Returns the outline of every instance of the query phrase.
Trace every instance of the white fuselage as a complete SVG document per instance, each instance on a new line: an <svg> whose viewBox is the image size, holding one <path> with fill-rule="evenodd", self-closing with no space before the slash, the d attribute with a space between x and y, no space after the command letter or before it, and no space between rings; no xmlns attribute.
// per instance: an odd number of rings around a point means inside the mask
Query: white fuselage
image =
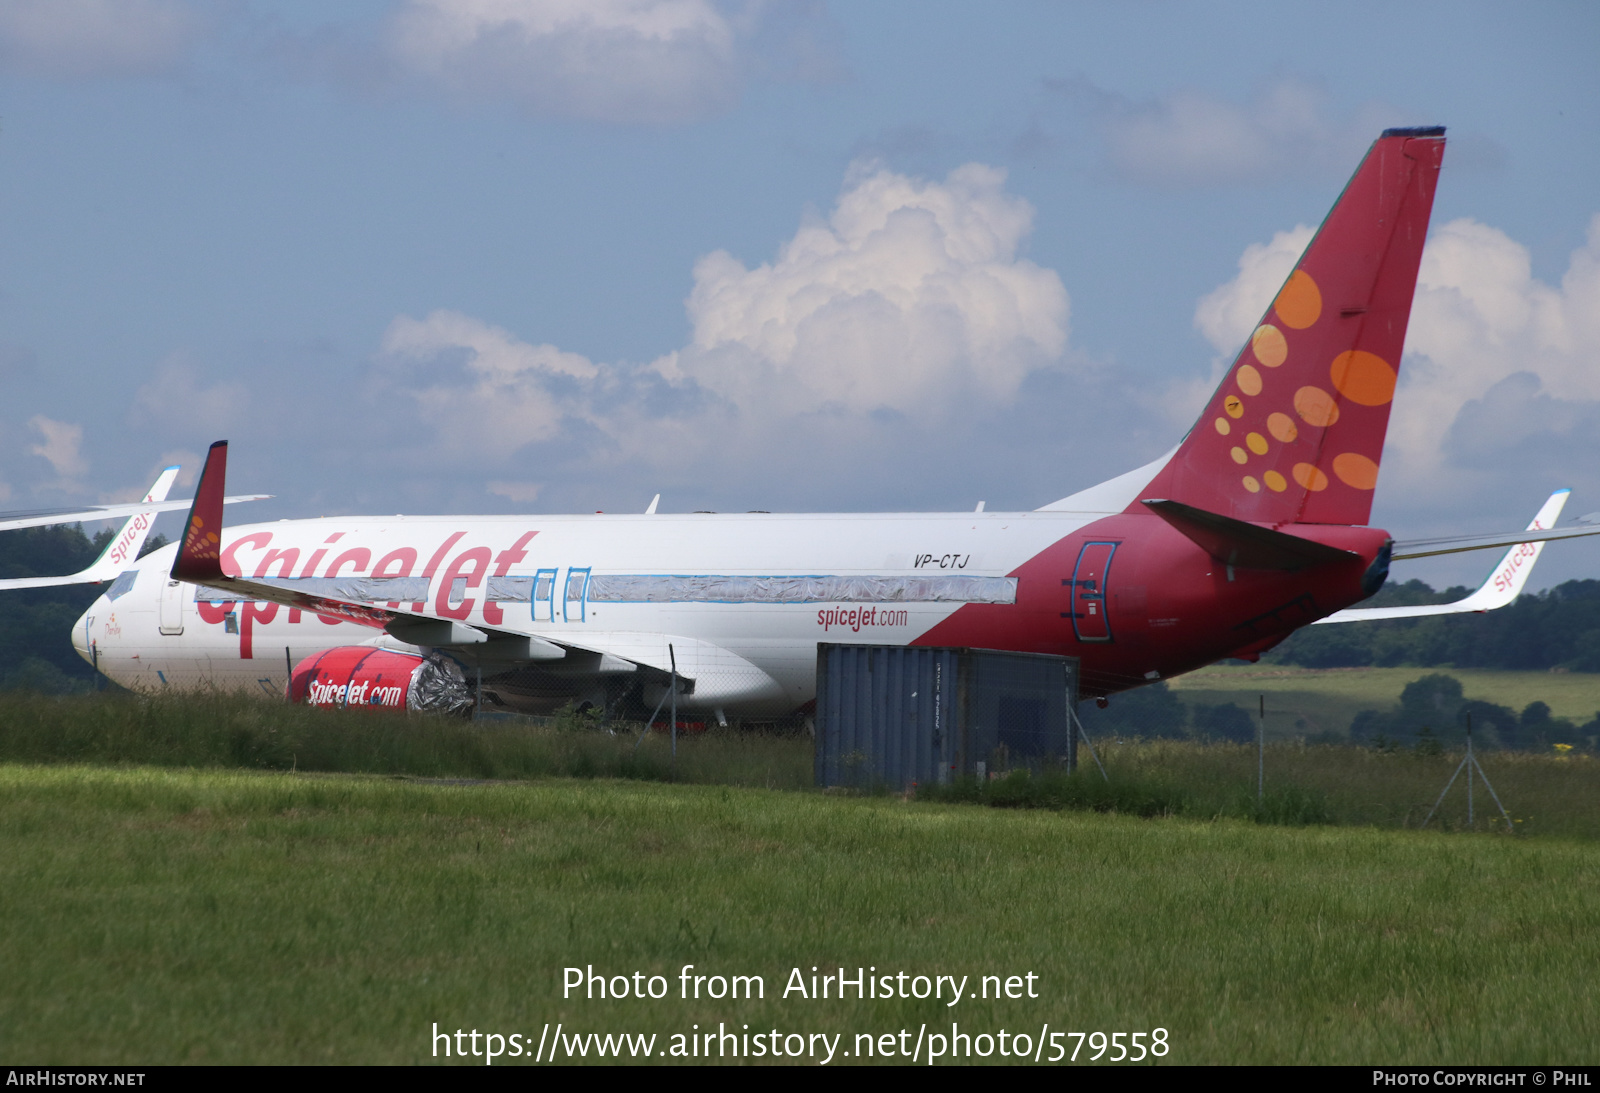
<svg viewBox="0 0 1600 1093"><path fill-rule="evenodd" d="M634 515L327 518L240 526L223 532L223 571L247 577L428 577L426 612L501 633L542 636L611 655L599 671L648 665L695 680L689 708L770 713L793 711L814 697L817 643L909 644L960 609L974 582L929 580L905 593L905 581L879 580L890 592L860 594L836 601L785 602L783 578L1000 578L1106 511L1036 511L1017 513L772 515ZM213 685L284 695L289 665L329 647L368 644L413 649L371 626L269 604L198 600L196 587L169 579L175 545L138 560L137 577L114 586L87 610L73 631L76 648L112 679L135 690ZM726 602L698 602L681 592L702 577L763 577L760 590ZM521 601L485 601L489 580L520 577L533 589ZM608 586L647 589L607 596L605 578L641 578ZM811 583L811 591L845 586ZM510 667L490 663L483 674Z"/></svg>

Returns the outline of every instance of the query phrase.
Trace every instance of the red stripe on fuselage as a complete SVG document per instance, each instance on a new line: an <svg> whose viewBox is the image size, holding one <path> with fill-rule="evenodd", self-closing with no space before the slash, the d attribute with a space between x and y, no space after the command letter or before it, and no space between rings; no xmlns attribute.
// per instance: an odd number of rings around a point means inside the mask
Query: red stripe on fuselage
<svg viewBox="0 0 1600 1093"><path fill-rule="evenodd" d="M1277 529L1358 554L1360 558L1291 572L1236 568L1232 572L1159 517L1142 513L1124 513L1094 522L1053 544L1008 574L1018 579L1017 602L1009 605L967 604L917 639L915 645L985 648L1079 657L1083 695L1110 693L1198 668L1237 653L1260 652L1303 625L1364 599L1360 579L1389 536L1377 528L1295 524ZM1080 641L1073 628L1071 582L1085 543L1117 543L1103 586L1110 641Z"/></svg>

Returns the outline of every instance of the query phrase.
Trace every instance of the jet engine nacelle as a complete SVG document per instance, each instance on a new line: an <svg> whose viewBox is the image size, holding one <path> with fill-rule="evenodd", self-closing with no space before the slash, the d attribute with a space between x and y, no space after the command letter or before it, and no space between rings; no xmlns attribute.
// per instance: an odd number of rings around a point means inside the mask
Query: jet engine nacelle
<svg viewBox="0 0 1600 1093"><path fill-rule="evenodd" d="M461 713L469 711L474 703L463 673L454 662L441 655L426 656L365 646L342 646L303 659L291 672L287 698L292 702L323 706Z"/></svg>

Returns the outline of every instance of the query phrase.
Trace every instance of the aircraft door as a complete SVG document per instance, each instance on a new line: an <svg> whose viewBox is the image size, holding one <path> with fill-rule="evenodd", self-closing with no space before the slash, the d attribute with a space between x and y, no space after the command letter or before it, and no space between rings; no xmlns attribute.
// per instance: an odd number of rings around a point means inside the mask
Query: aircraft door
<svg viewBox="0 0 1600 1093"><path fill-rule="evenodd" d="M159 605L159 632L164 635L180 635L184 632L183 609L183 593L185 586L179 581L168 578L164 584Z"/></svg>
<svg viewBox="0 0 1600 1093"><path fill-rule="evenodd" d="M588 568L569 568L566 581L563 612L563 621L584 621L586 613L586 599L587 585L590 572Z"/></svg>
<svg viewBox="0 0 1600 1093"><path fill-rule="evenodd" d="M541 569L536 572L532 608L533 621L555 621L555 606L554 592L557 575L557 569Z"/></svg>
<svg viewBox="0 0 1600 1093"><path fill-rule="evenodd" d="M1082 642L1111 642L1113 638L1109 625L1106 590L1109 568L1117 543L1091 542L1081 548L1071 584L1071 604L1070 613L1078 640Z"/></svg>

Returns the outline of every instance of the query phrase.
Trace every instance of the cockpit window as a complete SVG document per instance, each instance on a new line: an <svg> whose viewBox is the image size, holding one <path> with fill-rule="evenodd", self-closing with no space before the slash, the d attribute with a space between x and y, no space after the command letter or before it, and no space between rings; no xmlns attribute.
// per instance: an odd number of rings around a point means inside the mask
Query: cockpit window
<svg viewBox="0 0 1600 1093"><path fill-rule="evenodd" d="M114 581L105 594L109 600L113 601L132 590L138 575L139 570L128 570L121 573Z"/></svg>

